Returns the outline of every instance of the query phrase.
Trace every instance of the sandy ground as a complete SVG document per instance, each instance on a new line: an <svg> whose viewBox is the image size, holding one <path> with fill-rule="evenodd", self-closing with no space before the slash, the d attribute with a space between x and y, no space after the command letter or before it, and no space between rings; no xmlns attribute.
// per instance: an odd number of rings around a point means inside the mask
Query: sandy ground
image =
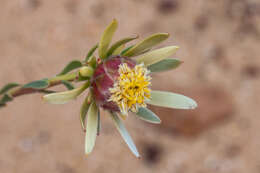
<svg viewBox="0 0 260 173"><path fill-rule="evenodd" d="M57 1L47 0L0 0L0 86L13 81L24 83L33 80L52 76L58 73L67 62L73 59L83 59L89 48L97 42L103 29L113 18L117 18L119 22L119 29L114 40L137 33L143 38L148 35L155 32L169 32L171 37L164 45L174 44L182 47L175 56L186 62L176 70L156 75L153 79L153 87L185 94L197 100L199 104L199 109L192 111L181 111L152 108L163 120L162 125L150 125L139 120L134 116L130 116L125 122L140 151L142 158L137 160L130 152L113 126L111 120L103 112L102 119L102 130L93 153L87 158L84 154L84 134L81 129L78 116L82 97L67 105L50 105L42 102L40 95L32 95L19 98L0 111L0 173L41 173L45 172L70 173L90 172L101 173L129 172L142 173L150 172L181 173L246 173L260 173L260 135L259 131L260 127L259 105L260 101L260 60L259 56L260 30L260 2L256 0L138 0L121 1L117 0L61 0Z"/></svg>

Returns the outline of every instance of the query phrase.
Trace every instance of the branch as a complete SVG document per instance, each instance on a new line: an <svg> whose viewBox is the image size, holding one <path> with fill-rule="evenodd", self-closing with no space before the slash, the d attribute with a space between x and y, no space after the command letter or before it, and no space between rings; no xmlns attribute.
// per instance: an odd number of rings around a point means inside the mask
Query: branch
<svg viewBox="0 0 260 173"><path fill-rule="evenodd" d="M78 82L78 72L74 72L76 73L71 73L63 75L53 77L46 80L47 84L48 84L46 87L42 88L31 88L23 87L26 85L24 85L10 89L8 92L4 93L2 98L0 98L0 107L5 106L7 102L11 101L15 98L24 95L38 93L49 93L53 91L47 90L50 88L58 85L63 84L63 81L69 81Z"/></svg>

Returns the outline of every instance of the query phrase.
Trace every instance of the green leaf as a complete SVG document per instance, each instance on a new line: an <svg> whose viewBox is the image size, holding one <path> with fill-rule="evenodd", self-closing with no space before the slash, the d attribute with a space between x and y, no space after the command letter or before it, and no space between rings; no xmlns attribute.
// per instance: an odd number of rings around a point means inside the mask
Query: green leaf
<svg viewBox="0 0 260 173"><path fill-rule="evenodd" d="M133 47L124 53L123 55L128 56L126 57L136 56L143 52L145 50L149 49L165 40L169 37L169 34L167 33L158 33L154 34L148 37L142 41L137 44Z"/></svg>
<svg viewBox="0 0 260 173"><path fill-rule="evenodd" d="M136 147L131 137L124 126L124 124L123 123L115 113L111 113L111 117L113 120L117 129L121 135L125 142L136 157L140 157L140 156Z"/></svg>
<svg viewBox="0 0 260 173"><path fill-rule="evenodd" d="M116 20L114 19L111 23L105 30L100 40L98 48L99 57L102 59L105 59L106 57L108 48L114 34L117 28L118 24Z"/></svg>
<svg viewBox="0 0 260 173"><path fill-rule="evenodd" d="M16 83L8 83L10 84L6 84L5 86L0 89L0 95L5 93L9 91L9 90L18 86L20 85Z"/></svg>
<svg viewBox="0 0 260 173"><path fill-rule="evenodd" d="M125 48L125 45L122 45L116 49L112 54L113 55L120 55L121 51Z"/></svg>
<svg viewBox="0 0 260 173"><path fill-rule="evenodd" d="M125 38L118 41L113 44L110 48L107 53L107 57L113 54L116 49L125 44L133 40L138 38L137 34L136 36L130 37Z"/></svg>
<svg viewBox="0 0 260 173"><path fill-rule="evenodd" d="M133 45L132 45L128 47L123 50L122 51L120 54L123 55L130 49L135 46Z"/></svg>
<svg viewBox="0 0 260 173"><path fill-rule="evenodd" d="M154 50L147 53L146 53L140 57L138 57L137 62L138 63L144 63L145 66L149 66L165 59L174 54L178 49L178 47L176 46L169 46L167 47L166 47Z"/></svg>
<svg viewBox="0 0 260 173"><path fill-rule="evenodd" d="M100 113L100 109L98 109L98 121L97 134L98 136L100 133L101 126Z"/></svg>
<svg viewBox="0 0 260 173"><path fill-rule="evenodd" d="M95 103L96 102L92 102L92 103L89 108L88 112L87 123L86 131L85 144L85 154L89 155L88 154L93 150L95 143L97 134L98 124L98 109Z"/></svg>
<svg viewBox="0 0 260 173"><path fill-rule="evenodd" d="M42 90L39 90L38 92L46 94L56 93L56 91L51 90L47 90L46 89Z"/></svg>
<svg viewBox="0 0 260 173"><path fill-rule="evenodd" d="M138 110L138 112L136 114L139 118L145 121L152 123L159 124L161 121L159 117L154 113L150 110L148 108L140 107Z"/></svg>
<svg viewBox="0 0 260 173"><path fill-rule="evenodd" d="M71 90L75 89L75 88L72 83L68 81L63 80L61 81L64 86L69 90Z"/></svg>
<svg viewBox="0 0 260 173"><path fill-rule="evenodd" d="M197 103L193 100L192 99L182 95L169 92L159 91L154 91L154 89L151 93L151 100L147 102L149 104L163 107L179 109L193 109L197 107Z"/></svg>
<svg viewBox="0 0 260 173"><path fill-rule="evenodd" d="M51 84L55 83L54 84L58 81L66 80L67 81L71 81L75 80L76 76L77 78L78 72L72 72L74 73L70 73L63 75L51 77L52 78L47 79L50 84Z"/></svg>
<svg viewBox="0 0 260 173"><path fill-rule="evenodd" d="M149 66L148 65L148 70L150 70L152 72L161 72L174 69L181 65L182 63L183 62L176 59L165 59L163 60L158 62Z"/></svg>
<svg viewBox="0 0 260 173"><path fill-rule="evenodd" d="M13 100L13 98L7 94L4 94L0 100L0 105L5 106L7 102L9 102Z"/></svg>
<svg viewBox="0 0 260 173"><path fill-rule="evenodd" d="M88 110L92 100L91 94L89 93L87 97L85 99L81 107L80 112L80 120L83 130L87 129L86 128L85 125L85 121Z"/></svg>
<svg viewBox="0 0 260 173"><path fill-rule="evenodd" d="M93 55L89 58L88 63L91 67L95 69L97 65L96 59L97 58Z"/></svg>
<svg viewBox="0 0 260 173"><path fill-rule="evenodd" d="M98 47L98 44L97 44L91 48L88 53L85 59L86 63L89 59L93 54Z"/></svg>
<svg viewBox="0 0 260 173"><path fill-rule="evenodd" d="M68 73L69 72L78 68L82 66L82 63L79 61L77 60L73 60L75 61L72 61L66 65L64 69L63 68L62 72L60 72L57 76L63 75Z"/></svg>
<svg viewBox="0 0 260 173"><path fill-rule="evenodd" d="M68 91L56 93L54 93L43 96L43 100L48 102L52 104L63 104L74 99L81 94L84 90L88 88L90 84L90 82L86 82L85 84L78 88Z"/></svg>
<svg viewBox="0 0 260 173"><path fill-rule="evenodd" d="M49 85L49 84L48 80L44 79L42 80L40 80L34 81L24 85L23 88L28 88L39 89L43 89L48 87Z"/></svg>

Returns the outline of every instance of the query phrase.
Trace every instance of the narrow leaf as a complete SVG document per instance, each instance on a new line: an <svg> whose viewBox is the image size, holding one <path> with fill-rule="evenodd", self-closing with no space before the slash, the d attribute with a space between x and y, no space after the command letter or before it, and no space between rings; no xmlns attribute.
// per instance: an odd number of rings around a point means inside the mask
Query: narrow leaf
<svg viewBox="0 0 260 173"><path fill-rule="evenodd" d="M113 120L117 129L121 135L125 142L136 157L140 157L140 156L136 147L131 137L124 126L122 122L119 118L115 113L111 113L111 117Z"/></svg>
<svg viewBox="0 0 260 173"><path fill-rule="evenodd" d="M182 63L183 62L176 59L165 59L163 60L158 62L149 66L148 65L148 70L150 70L152 72L161 72L174 69L181 65Z"/></svg>
<svg viewBox="0 0 260 173"><path fill-rule="evenodd" d="M43 89L49 86L49 84L48 80L36 80L38 81L34 81L24 85L23 88L28 88L39 89Z"/></svg>
<svg viewBox="0 0 260 173"><path fill-rule="evenodd" d="M18 86L20 85L16 83L10 83L6 85L0 89L0 95L5 93L9 91L9 90Z"/></svg>
<svg viewBox="0 0 260 173"><path fill-rule="evenodd" d="M128 47L123 50L122 51L120 54L123 55L130 49L135 46L133 45L132 45Z"/></svg>
<svg viewBox="0 0 260 173"><path fill-rule="evenodd" d="M161 121L159 117L154 113L150 110L148 108L140 107L138 110L138 112L136 114L139 118L145 121L152 123L159 124Z"/></svg>
<svg viewBox="0 0 260 173"><path fill-rule="evenodd" d="M13 100L13 98L7 94L4 94L0 100L0 105L4 106L7 102L9 102Z"/></svg>
<svg viewBox="0 0 260 173"><path fill-rule="evenodd" d="M71 90L75 89L75 88L72 83L68 81L63 80L61 81L64 86L69 90Z"/></svg>
<svg viewBox="0 0 260 173"><path fill-rule="evenodd" d="M113 44L110 48L107 53L107 57L108 56L112 55L117 48L133 40L138 38L137 34L136 36L130 37L125 38L118 41Z"/></svg>
<svg viewBox="0 0 260 173"><path fill-rule="evenodd" d="M89 154L93 150L95 143L97 134L98 124L98 109L94 101L90 106L88 111L87 124L86 130L85 145L85 154Z"/></svg>
<svg viewBox="0 0 260 173"><path fill-rule="evenodd" d="M91 67L95 69L97 65L96 59L97 58L93 55L89 58L88 63Z"/></svg>
<svg viewBox="0 0 260 173"><path fill-rule="evenodd" d="M148 37L142 41L137 44L133 47L123 54L124 55L128 57L134 56L138 55L145 50L149 49L165 40L169 37L169 34L167 33L156 33L158 34L154 34Z"/></svg>
<svg viewBox="0 0 260 173"><path fill-rule="evenodd" d="M43 90L39 90L38 92L46 94L56 93L56 91L44 89Z"/></svg>
<svg viewBox="0 0 260 173"><path fill-rule="evenodd" d="M111 23L105 30L100 40L100 42L98 48L99 57L102 59L106 58L108 48L114 34L117 28L118 24L116 20L114 19Z"/></svg>
<svg viewBox="0 0 260 173"><path fill-rule="evenodd" d="M154 50L147 53L146 53L137 59L137 62L140 63L144 63L145 66L148 66L154 64L167 58L175 53L178 49L178 47L176 46L169 46L167 47L166 47Z"/></svg>
<svg viewBox="0 0 260 173"><path fill-rule="evenodd" d="M82 66L82 63L80 61L76 60L75 60L73 61L72 61L66 65L64 69L56 76L58 76L66 74L71 71L76 69Z"/></svg>
<svg viewBox="0 0 260 173"><path fill-rule="evenodd" d="M43 100L44 100L52 104L63 104L74 99L79 95L86 89L88 88L90 83L88 82L85 83L85 84L78 88L68 91L56 93L54 93L43 96Z"/></svg>
<svg viewBox="0 0 260 173"><path fill-rule="evenodd" d="M151 100L147 102L148 104L165 107L179 109L193 109L197 107L197 103L193 100L192 99L182 95L169 92L159 91L154 91L154 89L151 93Z"/></svg>
<svg viewBox="0 0 260 173"><path fill-rule="evenodd" d="M114 55L120 55L121 51L125 48L125 45L121 45L121 46L114 50L115 51L111 54Z"/></svg>
<svg viewBox="0 0 260 173"><path fill-rule="evenodd" d="M101 124L100 113L100 109L98 109L98 121L97 134L98 136L100 134Z"/></svg>
<svg viewBox="0 0 260 173"><path fill-rule="evenodd" d="M85 59L86 63L89 59L93 54L98 47L98 44L97 44L91 48L88 53Z"/></svg>
<svg viewBox="0 0 260 173"><path fill-rule="evenodd" d="M86 128L85 125L85 121L88 110L92 100L91 99L91 95L89 94L85 99L81 107L80 112L80 120L83 130L87 129Z"/></svg>

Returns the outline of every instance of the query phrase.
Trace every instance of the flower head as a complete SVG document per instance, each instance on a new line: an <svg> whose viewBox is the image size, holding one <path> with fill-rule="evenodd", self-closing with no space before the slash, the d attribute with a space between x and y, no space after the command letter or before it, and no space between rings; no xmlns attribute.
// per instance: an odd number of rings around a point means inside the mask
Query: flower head
<svg viewBox="0 0 260 173"><path fill-rule="evenodd" d="M64 103L75 98L79 95L86 89L90 87L88 94L81 108L80 118L83 129L86 130L86 138L85 151L88 155L92 150L94 146L96 137L100 129L100 113L99 108L102 108L108 112L124 140L135 155L139 158L139 154L130 136L126 130L120 117L124 119L128 112L133 112L141 119L153 123L160 123L159 117L146 107L147 104L171 108L182 109L194 109L197 105L195 101L183 95L162 91L151 90L151 77L152 73L174 69L179 66L182 62L176 59L168 58L177 51L178 46L170 46L158 49L151 50L154 46L169 38L169 33L160 33L154 34L143 40L131 46L125 48L126 43L136 39L138 36L124 38L109 46L117 26L117 21L113 20L111 24L106 29L101 37L99 44L94 46L89 52L77 75L77 81L85 81L85 84L78 88L68 91L59 93L55 93L44 96L45 100L56 104ZM93 54L98 48L98 58Z"/></svg>
<svg viewBox="0 0 260 173"><path fill-rule="evenodd" d="M125 63L121 64L120 64L118 72L119 72L119 76L117 80L115 82L113 88L110 88L109 90L111 94L109 101L111 101L115 102L118 106L122 114L127 114L130 109L133 113L138 111L138 107L146 107L146 105L145 101L151 98L151 92L150 88L151 82L150 83L151 78L149 75L149 71L145 68L143 64L139 64L134 67L135 68L131 68Z"/></svg>

